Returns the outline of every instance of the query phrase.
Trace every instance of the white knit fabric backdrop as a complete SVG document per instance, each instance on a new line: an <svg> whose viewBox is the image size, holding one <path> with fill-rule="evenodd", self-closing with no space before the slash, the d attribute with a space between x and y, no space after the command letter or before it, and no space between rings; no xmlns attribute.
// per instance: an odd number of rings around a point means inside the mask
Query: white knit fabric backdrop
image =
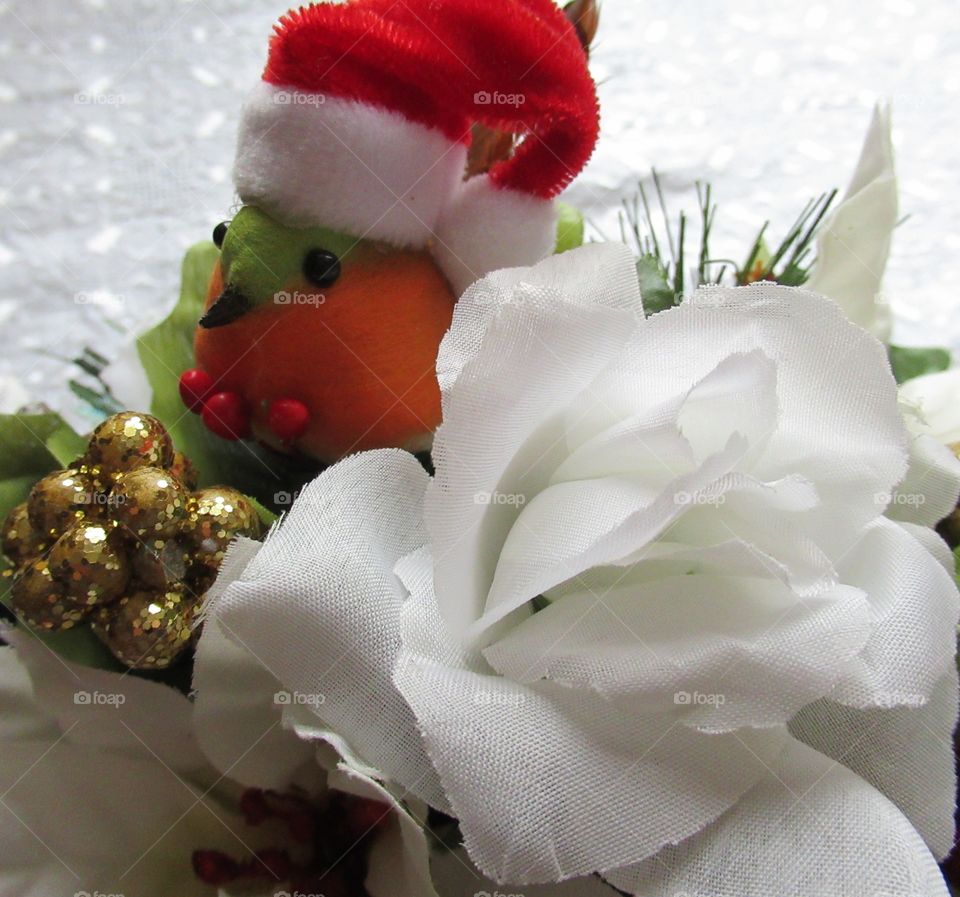
<svg viewBox="0 0 960 897"><path fill-rule="evenodd" d="M134 329L162 316L176 296L181 254L230 212L233 198L229 175L239 104L261 72L270 25L285 7L274 0L79 0L8 0L0 5L0 321L5 339L0 376L18 375L31 392L76 417L81 407L65 387L70 366L45 353L67 356L90 344L109 356L123 338L105 319ZM691 185L698 177L712 180L721 208L715 252L741 257L754 228L769 216L774 236L783 232L808 196L848 181L875 99L892 97L904 212L913 216L897 232L887 285L898 319L894 336L905 342L943 341L960 348L960 315L954 314L957 251L960 247L960 206L955 200L957 150L951 117L960 89L960 23L951 0L880 0L868 10L860 0L794 5L747 0L708 4L698 0L606 0L594 63L605 115L599 152L571 195L611 237L616 233L615 205L654 164L662 171L673 208L696 209Z"/></svg>

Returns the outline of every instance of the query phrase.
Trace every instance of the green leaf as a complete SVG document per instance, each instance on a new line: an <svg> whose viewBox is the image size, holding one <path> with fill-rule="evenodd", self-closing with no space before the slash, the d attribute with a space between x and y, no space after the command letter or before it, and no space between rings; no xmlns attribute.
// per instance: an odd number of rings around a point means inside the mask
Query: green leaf
<svg viewBox="0 0 960 897"><path fill-rule="evenodd" d="M648 316L672 307L677 304L677 296L668 279L668 275L655 254L649 253L640 257L637 261L637 271L644 308L645 312Z"/></svg>
<svg viewBox="0 0 960 897"><path fill-rule="evenodd" d="M12 508L26 500L34 484L44 474L28 475L0 480L0 518L5 518Z"/></svg>
<svg viewBox="0 0 960 897"><path fill-rule="evenodd" d="M580 247L584 241L584 218L578 209L566 203L558 202L559 215L557 227L557 237L555 249L556 254Z"/></svg>
<svg viewBox="0 0 960 897"><path fill-rule="evenodd" d="M179 395L179 379L182 372L194 366L193 340L198 320L202 314L210 275L219 257L219 251L213 243L204 241L190 248L184 258L180 299L168 317L138 339L138 353L153 392L151 412L166 425L177 448L186 454L197 468L200 487L221 484L230 485L268 505L273 503L275 494L280 491L293 492L320 472L315 462L285 457L255 444L228 441L214 435L203 424L199 416L186 411Z"/></svg>
<svg viewBox="0 0 960 897"><path fill-rule="evenodd" d="M256 510L261 523L264 528L268 528L279 519L279 516L271 511L255 498L248 495L247 497Z"/></svg>
<svg viewBox="0 0 960 897"><path fill-rule="evenodd" d="M86 440L67 425L63 424L46 440L46 447L62 467L68 467L78 458L84 454L87 449L88 444Z"/></svg>
<svg viewBox="0 0 960 897"><path fill-rule="evenodd" d="M117 400L104 389L99 391L75 380L71 379L68 384L72 392L83 401L90 405L92 409L105 417L125 410Z"/></svg>
<svg viewBox="0 0 960 897"><path fill-rule="evenodd" d="M752 245L749 253L742 267L738 269L737 278L738 286L754 281L754 271L765 271L771 258L771 254L767 243L765 239L765 235L768 223L765 223L758 233Z"/></svg>
<svg viewBox="0 0 960 897"><path fill-rule="evenodd" d="M49 449L47 443L65 425L59 415L53 413L0 415L0 481L32 474L35 479L56 468L58 461Z"/></svg>
<svg viewBox="0 0 960 897"><path fill-rule="evenodd" d="M179 377L184 370L193 367L193 339L198 320L202 313L208 280L220 253L212 242L204 242L190 248L183 261L180 299L168 317L137 340L138 354L153 391L152 411L168 428L176 446L192 460L202 476L207 477L215 465L214 440L194 415L187 414L179 395Z"/></svg>
<svg viewBox="0 0 960 897"><path fill-rule="evenodd" d="M777 277L777 283L787 286L802 286L809 279L810 273L809 268L804 267L797 265L788 265Z"/></svg>
<svg viewBox="0 0 960 897"><path fill-rule="evenodd" d="M59 468L61 464L48 446L50 441L57 442L57 434L69 429L58 415L52 413L0 415L0 522L4 519L16 505L26 500L35 482L48 473ZM0 570L7 570L10 566L0 554ZM7 586L0 586L0 591L7 592Z"/></svg>
<svg viewBox="0 0 960 897"><path fill-rule="evenodd" d="M950 367L951 359L949 351L942 348L932 347L926 348L904 347L890 345L889 352L891 365L896 381L900 384L920 376L945 370Z"/></svg>
<svg viewBox="0 0 960 897"><path fill-rule="evenodd" d="M126 668L116 660L107 648L97 637L88 625L80 625L73 628L56 632L43 632L31 629L30 633L58 655L68 661L87 667L119 672L126 672ZM21 629L27 629L22 624Z"/></svg>

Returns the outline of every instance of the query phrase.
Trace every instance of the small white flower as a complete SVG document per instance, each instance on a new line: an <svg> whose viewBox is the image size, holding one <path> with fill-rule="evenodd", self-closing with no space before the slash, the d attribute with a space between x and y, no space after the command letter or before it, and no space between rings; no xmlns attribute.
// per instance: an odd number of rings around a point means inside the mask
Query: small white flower
<svg viewBox="0 0 960 897"><path fill-rule="evenodd" d="M62 660L33 636L21 631L3 632L14 647L0 646L0 853L4 858L0 875L0 893L29 897L112 894L122 897L211 897L215 890L199 880L191 864L195 850L212 851L248 863L254 851L283 844L282 828L247 824L239 805L243 788L230 769L213 767L200 747L219 738L216 757L232 755L231 765L244 772L267 752L273 765L269 784L283 793L298 785L313 797L322 797L328 788L384 804L384 820L369 849L367 886L371 897L430 897L426 839L420 827L367 769L359 769L326 745L310 746L282 729L279 712L250 713L259 696L244 690L229 693L234 718L244 721L243 735L205 715L195 725L193 704L178 691L134 676L86 668ZM226 690L253 682L259 669L240 648L221 655L214 622L205 649L207 663L227 662L230 669L222 681ZM270 897L289 890L285 882L262 876L241 889L247 897Z"/></svg>
<svg viewBox="0 0 960 897"><path fill-rule="evenodd" d="M908 473L892 496L886 515L900 521L932 528L956 508L956 500L953 489L957 461L953 447L960 441L960 416L956 413L960 396L960 370L953 369L909 380L899 387L900 406L910 438L910 457Z"/></svg>
<svg viewBox="0 0 960 897"><path fill-rule="evenodd" d="M409 454L385 451L350 457L311 483L253 559L224 573L212 605L228 639L265 659L285 689L326 696L313 712L357 753L409 792L459 818L470 858L490 878L515 885L598 873L627 893L722 895L947 894L934 860L952 847L953 755L950 739L958 700L953 638L960 604L942 543L930 528L885 517L888 506L905 502L909 444L884 348L821 296L771 284L703 290L681 306L644 319L630 253L616 245L592 245L526 269L496 272L463 295L437 361L445 420L436 437L432 481ZM960 464L944 463L929 484L914 484L912 508L957 500ZM477 495L514 496L512 501L477 501Z"/></svg>
<svg viewBox="0 0 960 897"><path fill-rule="evenodd" d="M900 386L900 396L911 413L908 420L913 423L912 429L926 434L947 446L960 444L960 367L922 376L909 380Z"/></svg>
<svg viewBox="0 0 960 897"><path fill-rule="evenodd" d="M0 893L29 897L82 894L126 894L138 897L209 897L210 889L197 880L191 867L191 852L199 846L244 853L243 821L229 809L231 790L204 758L191 734L190 703L172 689L132 677L78 667L57 657L33 636L14 632L3 635L18 647L0 646L0 853L4 858L0 875Z"/></svg>
<svg viewBox="0 0 960 897"><path fill-rule="evenodd" d="M898 192L891 135L890 108L877 106L855 172L842 202L833 213L817 239L817 258L805 288L828 297L838 303L849 319L885 342L889 340L892 320L889 304L880 289L890 250L892 235L898 219Z"/></svg>

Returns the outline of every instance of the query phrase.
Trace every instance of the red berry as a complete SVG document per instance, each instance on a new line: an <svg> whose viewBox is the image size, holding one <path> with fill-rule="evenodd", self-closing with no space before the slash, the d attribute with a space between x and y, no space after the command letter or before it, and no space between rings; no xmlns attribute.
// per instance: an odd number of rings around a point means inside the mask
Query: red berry
<svg viewBox="0 0 960 897"><path fill-rule="evenodd" d="M268 426L277 437L286 442L291 442L302 436L309 426L310 412L305 404L295 399L278 399L271 403L268 413Z"/></svg>
<svg viewBox="0 0 960 897"><path fill-rule="evenodd" d="M201 369L189 369L182 374L179 381L179 390L181 398L188 409L195 413L201 413L206 398L214 388L214 382L211 376L205 371Z"/></svg>
<svg viewBox="0 0 960 897"><path fill-rule="evenodd" d="M250 433L250 424L249 415L242 397L234 392L221 392L213 395L205 402L202 412L202 420L208 429L222 438L230 440L242 439Z"/></svg>
<svg viewBox="0 0 960 897"><path fill-rule="evenodd" d="M234 881L240 876L240 866L236 861L219 851L213 850L195 850L192 856L192 864L196 877L203 883L215 886L225 885Z"/></svg>
<svg viewBox="0 0 960 897"><path fill-rule="evenodd" d="M362 798L350 798L346 805L346 825L350 832L352 837L360 838L384 827L390 822L391 810L389 806L378 801Z"/></svg>
<svg viewBox="0 0 960 897"><path fill-rule="evenodd" d="M264 791L258 788L249 788L241 795L240 808L248 825L256 826L274 815L267 801Z"/></svg>
<svg viewBox="0 0 960 897"><path fill-rule="evenodd" d="M255 875L269 876L277 880L288 880L294 868L290 858L285 850L270 848L266 848L257 851L253 860L250 865L251 873Z"/></svg>

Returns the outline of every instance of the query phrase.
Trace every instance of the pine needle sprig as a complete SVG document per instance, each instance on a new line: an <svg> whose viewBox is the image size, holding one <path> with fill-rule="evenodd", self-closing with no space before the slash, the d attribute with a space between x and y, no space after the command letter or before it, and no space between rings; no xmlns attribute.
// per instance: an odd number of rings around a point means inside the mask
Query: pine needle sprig
<svg viewBox="0 0 960 897"><path fill-rule="evenodd" d="M740 264L731 259L713 256L710 249L718 208L710 183L695 182L700 238L696 253L696 266L686 271L687 257L688 217L682 210L673 221L669 213L660 175L652 168L653 197L643 183L639 183L635 194L622 202L618 221L622 241L633 247L638 257L637 266L645 308L651 314L679 304L683 299L688 286L693 290L701 285L730 283L740 285L766 280L796 286L808 280L815 239L838 191L833 190L808 201L783 238L771 252L766 243L770 222L765 222L756 234L744 263ZM665 246L659 234L665 235Z"/></svg>
<svg viewBox="0 0 960 897"><path fill-rule="evenodd" d="M778 246L764 259L764 237L770 221L764 223L752 247L746 263L737 272L737 283L741 285L762 280L774 281L786 285L797 286L806 281L809 275L810 265L806 263L819 229L838 192L834 189L808 201ZM786 256L786 264L779 265Z"/></svg>

